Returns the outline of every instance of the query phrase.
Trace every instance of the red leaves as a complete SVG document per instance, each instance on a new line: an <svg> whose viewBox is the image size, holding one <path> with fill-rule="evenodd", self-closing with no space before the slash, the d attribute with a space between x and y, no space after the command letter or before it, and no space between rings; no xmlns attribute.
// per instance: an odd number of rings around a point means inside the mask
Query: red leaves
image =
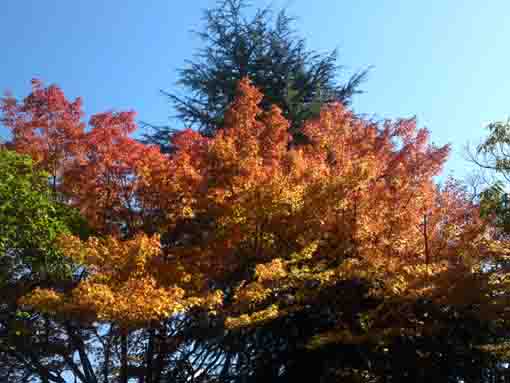
<svg viewBox="0 0 510 383"><path fill-rule="evenodd" d="M135 129L134 113L129 112L113 113L109 112L92 116L90 121L92 129L86 133L82 141L82 156L72 169L65 174L63 190L72 197L73 204L79 207L83 215L88 218L91 224L98 229L112 232L120 221L125 223L130 229L135 223L135 214L134 210L136 186L134 173L136 164L143 154L144 146L127 135Z"/></svg>
<svg viewBox="0 0 510 383"><path fill-rule="evenodd" d="M408 301L421 294L434 298L438 286L433 281L458 263L458 253L476 255L485 228L475 217L475 210L458 189L450 185L442 191L436 187L433 178L440 170L448 154L449 146L437 148L429 144L429 131L417 128L415 119L389 121L379 124L357 117L342 105L334 104L324 107L318 119L306 123L303 132L311 143L295 147L289 139L289 124L276 106L264 111L259 106L263 95L245 79L239 83L238 95L225 115L225 126L211 139L189 129L174 135L172 141L175 151L168 156L129 137L136 127L133 112L99 113L90 119L91 130L85 133L80 122L79 102L68 103L58 88L44 88L36 82L33 93L20 105L7 97L3 102L4 120L13 131L17 149L40 157L45 165L52 157L60 160L53 165L62 176L60 189L98 231L116 236L122 231L129 236L141 231L167 233L168 237L164 252L154 247L151 257L154 263L120 290L103 278L109 271L99 263L93 265L101 276L94 287L86 282L80 286L82 295L73 297L73 306L107 297L95 310L98 316L142 322L167 315L184 308L184 299L191 305L207 302L216 308L220 295L208 297L208 286L221 285L235 292L236 302L224 311L239 317L228 322L243 325L263 322L308 304L316 304L317 291L347 280L379 281L368 291L374 298L389 297ZM105 252L119 270L128 265L131 252L125 246L137 247L143 236L128 244L114 238ZM144 309L131 316L129 289L135 289ZM124 303L111 312L112 299ZM55 296L42 294L40 299L55 302ZM167 297L164 303L156 297L166 291ZM92 242L87 251L95 255L96 247ZM151 294L145 295L144 282Z"/></svg>
<svg viewBox="0 0 510 383"><path fill-rule="evenodd" d="M147 158L151 159L155 168L158 162L164 161L164 157L155 148L145 146L128 136L136 130L135 112L107 112L94 115L90 118L90 130L85 133L85 125L82 121L81 99L77 98L74 102L68 101L61 89L56 86L44 87L40 80L32 80L32 93L19 103L13 97L5 97L2 101L2 121L11 130L13 138L12 146L19 152L31 155L41 168L47 170L53 178L54 187L65 195L69 203L79 208L91 225L100 231L113 233L118 231L121 226L130 231L141 225L139 217L143 213L137 195L139 184L139 171L147 171Z"/></svg>
<svg viewBox="0 0 510 383"><path fill-rule="evenodd" d="M55 178L60 174L61 170L67 166L67 162L79 154L79 144L84 132L84 125L81 119L83 115L81 98L78 98L72 102L67 100L61 89L54 85L44 88L40 80L32 80L32 93L19 104L13 97L6 97L2 99L2 121L12 133L13 139L12 143L15 149L19 152L31 155L41 168L45 169Z"/></svg>
<svg viewBox="0 0 510 383"><path fill-rule="evenodd" d="M99 113L92 116L90 120L90 125L95 129L97 137L99 137L102 131L108 130L109 139L126 137L136 130L136 123L134 122L135 112L131 111L129 112L120 112L116 113L110 112ZM101 140L105 140L104 136Z"/></svg>

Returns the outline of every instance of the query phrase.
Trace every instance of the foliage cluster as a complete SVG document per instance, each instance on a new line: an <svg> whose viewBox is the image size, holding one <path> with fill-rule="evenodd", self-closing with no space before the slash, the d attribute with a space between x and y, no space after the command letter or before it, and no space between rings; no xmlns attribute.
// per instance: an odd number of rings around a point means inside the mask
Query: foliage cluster
<svg viewBox="0 0 510 383"><path fill-rule="evenodd" d="M44 246L64 255L71 268L65 284L48 270L44 283L32 284L16 301L24 314L4 327L19 334L22 323L24 341L43 347L47 359L36 358L12 348L10 371L30 367L43 380L58 382L66 371L86 383L117 378L161 382L177 373L186 374L183 364L202 381L291 380L303 373L299 360L306 356L316 372L328 381L341 376L401 379L418 367L433 363L462 375L484 372L483 368L449 367L452 357L495 363L504 343L507 277L504 265L509 248L459 183L450 181L440 188L433 181L446 159L450 148L430 146L426 129L417 129L414 119L376 123L359 118L340 103L325 104L318 117L302 125L307 145L293 145L288 123L279 107L262 108L263 95L245 78L238 85L237 96L225 114L223 127L211 138L189 129L173 135L171 155L129 137L136 127L133 112L103 113L92 116L87 129L82 121L78 102L68 103L59 87L34 82L33 93L20 103L10 97L3 100L4 122L13 132L12 150L32 156L34 162L4 149L1 157L10 160L1 188L9 193L10 182L23 183L29 197L16 207L19 217L41 217L32 230L46 229L38 241L44 257L52 255ZM69 232L50 212L57 203L78 210L96 234L87 239ZM392 356L413 348L416 356L404 366L392 360ZM6 230L9 249L29 247ZM39 328L44 322L49 341L41 343ZM434 372L421 371L414 379L428 380ZM6 210L17 199L7 199Z"/></svg>
<svg viewBox="0 0 510 383"><path fill-rule="evenodd" d="M259 10L251 20L243 18L243 0L228 0L206 13L205 48L181 75L181 85L191 91L187 96L169 95L183 121L193 127L175 132L163 128L144 143L132 138L137 127L134 111L97 113L85 122L81 99L70 101L59 87L33 80L31 93L21 101L9 95L1 99L1 122L12 132L12 141L0 150L0 381L62 383L70 378L83 383L133 382L154 383L179 382L224 383L311 381L330 382L491 382L501 380L508 370L509 222L504 183L497 183L473 198L462 183L450 179L440 186L435 183L450 150L430 144L428 130L418 128L414 118L376 122L357 116L348 106L365 73L357 74L342 86L336 81L336 54L320 55L305 49L304 41L294 35L291 18L281 12L272 23L270 10ZM495 123L478 151L477 163L508 177L509 124Z"/></svg>

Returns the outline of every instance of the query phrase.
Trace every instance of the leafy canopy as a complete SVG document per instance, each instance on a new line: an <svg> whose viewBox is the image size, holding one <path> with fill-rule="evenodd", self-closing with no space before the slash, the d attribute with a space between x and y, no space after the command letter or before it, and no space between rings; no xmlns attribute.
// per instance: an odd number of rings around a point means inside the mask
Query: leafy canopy
<svg viewBox="0 0 510 383"><path fill-rule="evenodd" d="M98 235L86 240L67 234L58 237L59 250L81 268L70 289L42 285L19 301L63 325L63 331L75 337L78 330L64 326L78 322L82 333L95 331L103 351L96 363L84 350L88 347L77 341L73 344L88 375L119 373L124 383L135 367L146 366L137 376L163 381L150 367L163 361L181 339L165 338L171 323L214 323L216 332L233 337L259 330L259 335L274 324L291 323L297 318L309 325L293 349L300 356L333 349L345 358L353 348L367 354L381 369L368 372L381 374L388 362L396 375L400 365L387 353L415 346L418 361L437 362L453 334L462 347L447 351L456 355L474 347L481 353L500 345L507 318L507 276L502 262L508 253L507 242L494 235L493 228L480 217L480 210L460 185L450 180L442 188L434 184L450 149L429 144L429 131L417 128L415 119L404 119L377 123L355 116L342 102L325 105L317 117L304 122L302 129L307 145L293 145L292 125L278 106L265 107L263 94L246 78L237 85L237 95L224 114L222 127L211 138L189 128L172 136L173 153L163 155L157 147L144 145L130 137L136 126L133 112L100 113L90 118L90 129L81 133L63 161L45 162L54 146L39 144L50 140L47 129L34 138L32 116L14 108L11 127L26 124L26 134L15 136L12 145L20 151L37 152L40 167L56 169L55 189L66 203L79 209ZM229 349L229 344L211 344L215 354L206 374L217 375L224 360L223 371L241 371L227 360L243 356L243 348ZM279 365L291 379L301 369L279 353L291 348L289 337L277 353ZM458 318L469 319L470 329L456 332ZM118 359L109 359L113 348L111 338L119 341ZM208 341L196 346L200 355L208 355ZM81 371L71 359L64 367ZM283 333L269 332L274 341ZM485 329L482 337L475 329Z"/></svg>
<svg viewBox="0 0 510 383"><path fill-rule="evenodd" d="M69 231L68 224L72 219L65 216L66 209L55 201L48 184L48 174L34 169L32 160L28 157L3 148L0 152L0 259L2 265L2 280L13 277L19 273L27 272L26 267L34 271L38 271L50 266L57 267L59 260L55 259L57 252L55 245L55 241L58 235ZM11 267L4 268L7 264Z"/></svg>
<svg viewBox="0 0 510 383"><path fill-rule="evenodd" d="M138 304L137 323L154 319L154 301L148 298L153 287L162 298L169 291L179 292L172 301L183 309L188 305L181 302L211 302L207 297L212 286L227 297L220 311L227 327L255 326L317 304L347 281L357 281L367 286L368 295L376 304L360 308L366 326L361 328L342 314L342 300L337 301L335 326L326 338L361 341L408 331L421 334L428 325L413 314L413 305L420 299L448 305L460 300L464 304L474 297L456 295L466 283L475 283L479 264L491 254L483 222L479 220L477 210L454 183L440 190L433 183L450 149L428 145L428 131L416 128L415 120L388 121L381 125L359 119L339 103L324 108L318 118L307 123L303 130L312 144L302 147L290 147L289 124L276 105L266 111L259 106L264 96L246 79L239 83L237 97L225 115L225 125L214 138L206 138L189 129L174 136L175 152L152 167L139 156L133 168L145 169L129 179L128 190L142 184L150 193L129 194L149 210L165 212L163 226L172 234L164 249L159 249L153 239L137 236L132 245L113 242L94 242L64 246L65 252L76 260L76 250L93 271L69 298L40 290L31 301L63 310L70 299L76 310L94 311L91 299L106 308L123 299L116 294L136 296L134 285L146 280L146 304ZM134 309L118 304L116 313L105 314L99 307L94 314L99 318L129 322ZM122 188L112 198L125 198ZM94 298L85 298L81 291L88 291ZM154 243L148 253L143 243ZM123 220L124 212L112 210ZM162 314L173 310L161 309Z"/></svg>

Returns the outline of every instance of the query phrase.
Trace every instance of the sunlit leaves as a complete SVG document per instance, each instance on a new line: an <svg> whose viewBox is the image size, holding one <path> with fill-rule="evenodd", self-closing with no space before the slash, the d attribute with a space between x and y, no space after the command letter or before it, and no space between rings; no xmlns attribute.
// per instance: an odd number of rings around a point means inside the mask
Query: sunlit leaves
<svg viewBox="0 0 510 383"><path fill-rule="evenodd" d="M184 271L175 269L171 275L164 273L165 269L157 267L161 260L160 240L157 236L150 238L140 235L128 241L120 241L111 236L104 239L91 238L85 243L74 237L61 237L61 247L65 254L88 270L88 277L73 290L70 295L58 293L52 290L36 290L31 296L26 298L24 303L41 307L51 312L71 313L93 320L112 320L127 326L135 326L166 318L196 305L202 304L213 307L222 302L220 297L212 294L202 298L193 297L187 301L184 290L178 285L190 280Z"/></svg>
<svg viewBox="0 0 510 383"><path fill-rule="evenodd" d="M91 130L82 136L81 149L62 178L62 190L104 237L83 242L74 237L61 238L62 250L84 269L84 277L70 293L39 289L25 301L52 312L65 313L137 327L195 308L224 319L228 328L258 326L303 310L327 308L331 327L311 341L316 346L326 341L368 342L393 337L431 333L438 323L415 314L416 303L424 301L449 310L476 304L490 305L490 299L484 299L489 283L480 277L483 264L492 256L504 254L505 245L492 240L489 229L461 186L451 180L438 188L433 179L440 171L450 148L430 146L428 130L417 128L415 119L378 122L361 119L339 103L325 106L317 119L305 123L303 130L309 144L297 146L288 135L289 125L276 106L265 111L259 105L263 96L246 78L238 85L238 95L226 113L223 126L212 139L187 129L172 136L173 153L164 156L156 148L145 146L128 137L135 127L132 112L98 114L91 119ZM470 284L478 287L470 294L462 293ZM165 237L148 236L142 232L161 232Z"/></svg>
<svg viewBox="0 0 510 383"><path fill-rule="evenodd" d="M55 184L68 162L79 156L81 140L84 132L85 125L82 121L83 114L81 98L72 101L68 100L60 88L54 85L45 88L40 80L32 80L32 92L21 102L10 96L4 97L1 101L0 109L2 113L2 123L11 131L13 138L12 145L16 151L31 156L35 164L40 168L47 171Z"/></svg>
<svg viewBox="0 0 510 383"><path fill-rule="evenodd" d="M68 231L68 226L73 220L73 212L62 207L54 199L47 182L47 173L35 170L31 158L5 149L0 149L0 285L7 279L15 279L31 272L36 272L46 273L59 270L64 271L66 267L55 246L55 241L58 235Z"/></svg>

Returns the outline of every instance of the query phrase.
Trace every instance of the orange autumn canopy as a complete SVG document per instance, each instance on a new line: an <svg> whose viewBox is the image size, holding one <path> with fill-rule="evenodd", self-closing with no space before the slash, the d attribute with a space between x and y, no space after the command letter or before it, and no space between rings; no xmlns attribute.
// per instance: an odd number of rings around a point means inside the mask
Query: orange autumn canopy
<svg viewBox="0 0 510 383"><path fill-rule="evenodd" d="M439 189L432 178L439 173L450 148L430 146L428 130L417 129L415 119L377 123L359 118L339 103L324 107L319 118L304 125L304 133L310 143L295 146L288 133L289 124L276 106L264 111L258 106L263 96L245 79L239 83L238 95L225 116L225 126L211 139L189 129L172 136L175 151L168 157L127 137L134 125L131 115L118 114L98 115L91 120L92 130L82 136L80 155L64 173L61 188L106 237L83 242L71 237L62 238L62 250L90 271L74 290L62 294L49 290L38 290L25 301L51 311L83 312L99 321L117 321L132 327L198 306L224 318L227 327L252 326L315 305L330 304L337 318L334 332L317 337L319 341L335 339L362 340L427 327L409 309L419 298L447 304L468 304L479 296L457 294L468 284L477 283L479 295L489 286L477 277L482 260L497 250L497 243L491 241L475 207L453 181ZM366 295L376 303L363 309L370 331L360 336L350 317L343 312L342 289L349 289L349 282L367 285ZM142 232L160 232L165 240L148 236Z"/></svg>

